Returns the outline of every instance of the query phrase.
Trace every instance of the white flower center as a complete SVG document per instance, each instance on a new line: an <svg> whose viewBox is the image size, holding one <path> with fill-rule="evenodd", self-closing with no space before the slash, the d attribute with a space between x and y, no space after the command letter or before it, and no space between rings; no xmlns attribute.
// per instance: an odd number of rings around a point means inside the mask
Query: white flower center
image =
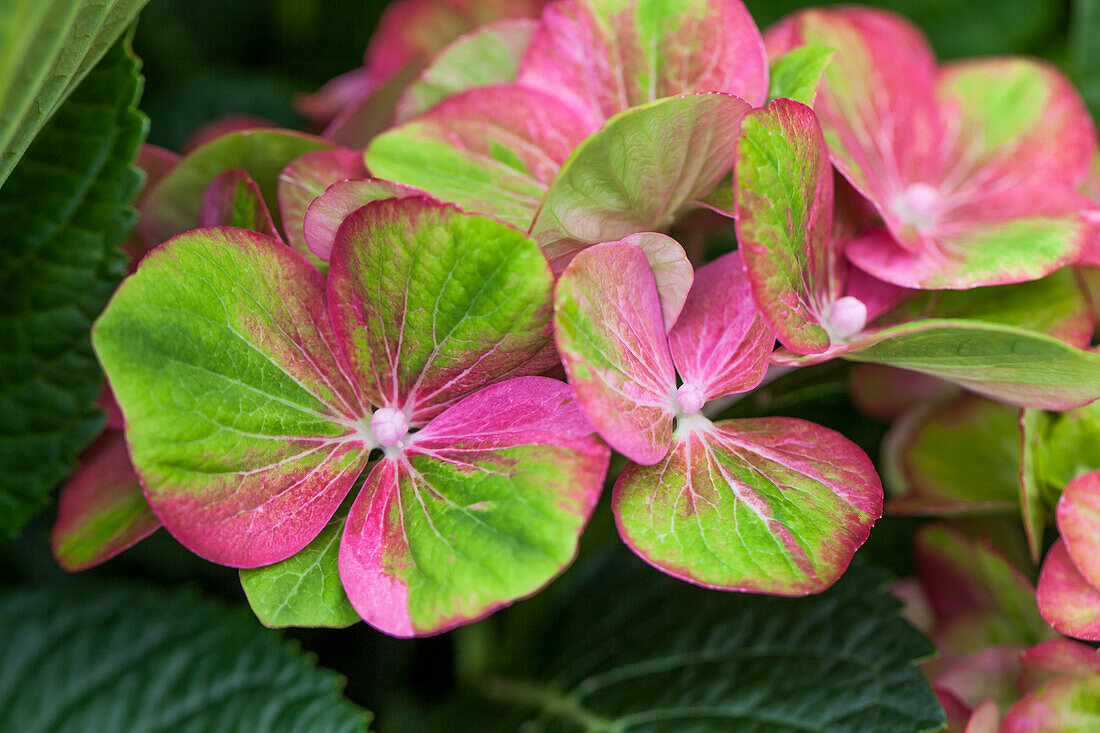
<svg viewBox="0 0 1100 733"><path fill-rule="evenodd" d="M867 321L867 308L863 302L852 296L844 296L832 303L824 317L823 325L833 343L845 343L863 331Z"/></svg>
<svg viewBox="0 0 1100 733"><path fill-rule="evenodd" d="M402 411L392 408L381 408L371 416L370 427L375 437L382 446L387 447L397 445L408 432L409 426L408 416Z"/></svg>
<svg viewBox="0 0 1100 733"><path fill-rule="evenodd" d="M921 183L915 183L908 186L905 190L894 197L891 203L891 207L895 214L905 223L911 225L921 232L926 232L935 226L942 212L942 197L938 190L929 184Z"/></svg>
<svg viewBox="0 0 1100 733"><path fill-rule="evenodd" d="M685 415L697 414L702 408L705 401L705 396L699 387L693 384L685 383L676 391L676 399L680 412Z"/></svg>

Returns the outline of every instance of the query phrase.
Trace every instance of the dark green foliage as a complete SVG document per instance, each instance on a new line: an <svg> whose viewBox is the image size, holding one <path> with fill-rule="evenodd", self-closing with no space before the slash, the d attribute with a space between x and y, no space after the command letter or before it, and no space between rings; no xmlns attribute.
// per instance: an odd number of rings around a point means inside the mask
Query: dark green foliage
<svg viewBox="0 0 1100 733"><path fill-rule="evenodd" d="M103 381L91 348L89 329L124 273L125 263L117 248L136 221L130 203L140 187L141 175L132 165L147 128L147 120L136 108L142 85L138 61L129 50L129 40L126 36L111 49L44 128L0 192L0 383L0 534L10 534L49 502L50 493L69 473L77 456L102 426L102 412L93 405Z"/></svg>
<svg viewBox="0 0 1100 733"><path fill-rule="evenodd" d="M857 562L837 585L821 595L798 599L706 591L666 577L621 552L591 562L575 571L570 592L564 593L543 637L515 658L525 660L501 675L491 675L481 686L491 700L520 708L497 719L501 730L541 731L696 732L846 731L907 732L938 730L943 723L942 710L915 662L932 654L932 644L898 616L899 603L886 593L883 574Z"/></svg>
<svg viewBox="0 0 1100 733"><path fill-rule="evenodd" d="M199 733L366 732L371 715L340 696L343 680L332 672L315 667L312 658L258 625L245 609L230 610L195 593L154 591L127 584L101 585L63 584L6 593L0 601L0 627L5 631L0 650L0 730L24 733L147 732Z"/></svg>

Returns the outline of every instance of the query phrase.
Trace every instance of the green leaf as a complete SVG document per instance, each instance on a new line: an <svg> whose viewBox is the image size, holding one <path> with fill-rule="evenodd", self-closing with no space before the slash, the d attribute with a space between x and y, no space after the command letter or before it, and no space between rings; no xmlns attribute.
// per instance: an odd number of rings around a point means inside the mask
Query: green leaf
<svg viewBox="0 0 1100 733"><path fill-rule="evenodd" d="M1070 25L1070 72L1075 84L1080 90L1094 116L1100 111L1100 50L1094 42L1100 30L1100 3L1096 0L1077 0L1072 4L1073 16Z"/></svg>
<svg viewBox="0 0 1100 733"><path fill-rule="evenodd" d="M1048 434L1052 420L1049 414L1038 410L1026 409L1021 412L1019 423L1019 500L1031 561L1038 566L1043 544L1043 534L1051 513L1043 500L1038 473L1038 458L1044 438Z"/></svg>
<svg viewBox="0 0 1100 733"><path fill-rule="evenodd" d="M146 119L135 109L142 85L137 60L130 52L128 40L122 40L106 55L42 131L0 193L0 336L5 346L0 357L0 477L0 534L11 534L47 503L49 492L71 471L77 456L103 425L102 413L93 405L103 381L88 339L89 328L123 275L125 264L117 249L134 223L135 214L129 206L141 183L140 173L131 166L146 132Z"/></svg>
<svg viewBox="0 0 1100 733"><path fill-rule="evenodd" d="M131 455L150 505L166 528L185 546L206 559L236 567L258 567L282 561L301 550L326 526L366 463L374 439L365 428L370 414L353 377L335 354L340 348L328 318L323 277L304 258L282 242L242 229L222 227L193 230L152 251L119 289L94 327L93 343L125 419Z"/></svg>
<svg viewBox="0 0 1100 733"><path fill-rule="evenodd" d="M245 612L232 610L192 592L163 592L122 584L106 586L75 584L7 592L0 601L0 623L6 639L0 650L0 729L25 733L83 733L91 731L171 731L175 733L229 733L248 730L366 732L371 715L340 695L344 681L332 672L315 667L314 660L275 634L260 630Z"/></svg>
<svg viewBox="0 0 1100 733"><path fill-rule="evenodd" d="M653 733L692 731L754 733L794 730L904 732L940 730L945 715L914 662L931 655L934 647L897 615L899 603L886 593L882 574L858 563L833 588L818 596L796 599L717 593L664 578L637 562L608 562L606 558L577 570L572 587L536 648L518 656L523 666L483 682L485 692L496 700L525 708L501 725L500 730Z"/></svg>
<svg viewBox="0 0 1100 733"><path fill-rule="evenodd" d="M1059 410L1070 409L1100 398L1100 354L1075 348L1054 338L1023 329L970 320L927 320L886 329L856 343L854 351L843 355L846 359L884 364L936 376L988 397L1020 406Z"/></svg>
<svg viewBox="0 0 1100 733"><path fill-rule="evenodd" d="M1073 478L1100 468L1100 400L1081 408L1050 416L1035 458L1040 492L1048 511L1052 510L1065 487Z"/></svg>
<svg viewBox="0 0 1100 733"><path fill-rule="evenodd" d="M1022 283L961 290L923 291L907 300L881 318L877 324L894 324L921 319L965 319L1006 325L1046 334L1082 348L1087 346L1093 330L1093 314L1085 291L1072 268L1064 268L1042 279Z"/></svg>
<svg viewBox="0 0 1100 733"><path fill-rule="evenodd" d="M410 119L434 106L444 99L468 89L515 81L520 63L537 23L527 18L500 20L481 27L459 38L443 49L413 83L404 92L397 106L396 119L401 122Z"/></svg>
<svg viewBox="0 0 1100 733"><path fill-rule="evenodd" d="M346 507L337 512L317 537L301 551L284 561L268 566L240 571L241 583L251 608L261 622L270 628L282 628L291 626L341 628L352 625L360 621L345 592L339 576L338 563L341 536L347 515Z"/></svg>
<svg viewBox="0 0 1100 733"><path fill-rule="evenodd" d="M217 175L233 169L243 169L257 184L269 212L278 212L277 183L279 174L288 163L305 153L332 148L332 144L309 135L275 130L255 130L231 133L220 137L188 154L149 193L143 208L142 228L146 228L153 241L160 242L199 226L204 190Z"/></svg>
<svg viewBox="0 0 1100 733"><path fill-rule="evenodd" d="M733 139L749 106L739 98L720 93L699 93L656 100L618 113L579 145L550 183L530 230L557 273L562 270L572 256L590 244L612 241L637 232L666 230L690 203L711 191L732 168L734 157Z"/></svg>
<svg viewBox="0 0 1100 733"><path fill-rule="evenodd" d="M62 105L65 100L104 56L148 0L6 0L0 8L0 188L4 184L36 136Z"/></svg>
<svg viewBox="0 0 1100 733"><path fill-rule="evenodd" d="M926 405L904 416L894 424L884 444L886 463L886 485L891 496L887 510L897 514L1015 512L1019 502L1019 410L970 394L963 394L953 400Z"/></svg>
<svg viewBox="0 0 1100 733"><path fill-rule="evenodd" d="M835 51L828 47L817 45L808 45L797 48L773 61L770 67L769 88L768 99L785 98L812 105L820 79Z"/></svg>

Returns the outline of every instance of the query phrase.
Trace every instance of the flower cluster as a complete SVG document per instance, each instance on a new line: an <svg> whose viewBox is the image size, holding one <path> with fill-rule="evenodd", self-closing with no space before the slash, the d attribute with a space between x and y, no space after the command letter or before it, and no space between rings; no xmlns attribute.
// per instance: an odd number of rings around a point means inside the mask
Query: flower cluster
<svg viewBox="0 0 1100 733"><path fill-rule="evenodd" d="M321 137L270 129L230 130L176 159L149 151L133 272L97 323L92 339L118 405L132 468L119 430L104 438L113 448L89 455L64 496L54 545L61 562L76 569L103 560L162 525L189 550L238 569L256 614L271 624L342 625L359 618L397 637L440 633L536 592L569 565L607 479L619 533L634 552L664 573L707 587L785 595L821 592L840 577L884 510L881 479L862 448L832 429L790 417L722 418L727 406L783 371L835 359L860 362L857 401L891 419L936 399L978 401L1012 413L1077 410L1100 397L1100 355L1088 349L1096 326L1084 287L1072 268L1099 260L1089 176L1097 134L1079 95L1054 68L1018 57L939 66L919 31L895 15L862 8L802 11L762 35L740 0L401 1L390 6L363 67L302 102L326 129ZM1100 572L1089 564L1087 504L1100 502L1100 483L1085 477L1068 487L1057 516L1071 557L1099 600ZM1067 589L1065 552L1057 546L1039 585ZM951 489L929 478L930 490L911 489L908 504L926 510ZM274 601L267 591L288 573L312 577ZM1032 536L1042 536L1041 503L1024 498ZM629 460L608 479L611 448Z"/></svg>

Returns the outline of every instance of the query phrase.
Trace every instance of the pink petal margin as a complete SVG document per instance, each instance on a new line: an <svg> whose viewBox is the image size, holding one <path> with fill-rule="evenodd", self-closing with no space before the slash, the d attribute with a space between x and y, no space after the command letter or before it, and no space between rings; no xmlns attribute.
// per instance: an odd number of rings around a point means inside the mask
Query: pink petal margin
<svg viewBox="0 0 1100 733"><path fill-rule="evenodd" d="M1100 641L1100 590L1090 585L1073 563L1063 540L1058 540L1050 550L1044 562L1038 582L1037 597L1040 612L1044 619L1060 632L1072 637L1093 641Z"/></svg>

